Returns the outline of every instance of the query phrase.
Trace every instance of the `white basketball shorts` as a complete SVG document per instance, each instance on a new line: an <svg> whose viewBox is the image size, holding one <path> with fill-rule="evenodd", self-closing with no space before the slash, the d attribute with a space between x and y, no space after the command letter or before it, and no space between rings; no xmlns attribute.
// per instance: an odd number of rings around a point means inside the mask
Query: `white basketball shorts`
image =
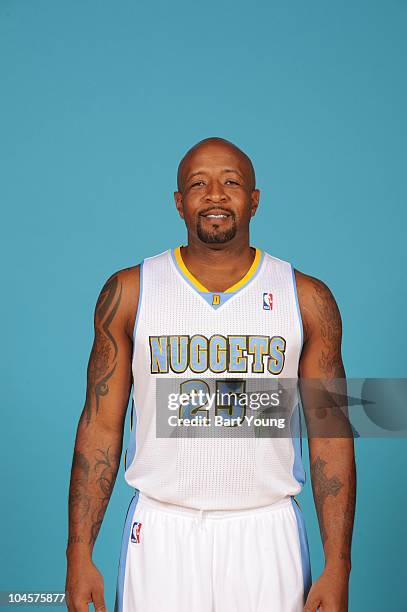
<svg viewBox="0 0 407 612"><path fill-rule="evenodd" d="M301 612L311 583L311 578L307 539L301 511L295 501L291 498L260 508L239 511L206 511L194 510L159 502L136 492L130 503L124 527L114 612Z"/></svg>

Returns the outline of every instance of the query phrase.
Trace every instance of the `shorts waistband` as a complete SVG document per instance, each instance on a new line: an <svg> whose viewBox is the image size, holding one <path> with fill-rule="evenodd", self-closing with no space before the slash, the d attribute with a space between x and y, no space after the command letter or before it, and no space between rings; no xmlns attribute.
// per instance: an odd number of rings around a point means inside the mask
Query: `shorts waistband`
<svg viewBox="0 0 407 612"><path fill-rule="evenodd" d="M138 506L144 506L153 508L165 512L202 519L204 518L213 519L230 518L247 517L256 514L267 513L287 507L292 505L291 501L291 497L287 497L272 504L264 506L237 510L219 510L197 509L181 506L174 504L160 501L150 497L140 492L138 502Z"/></svg>

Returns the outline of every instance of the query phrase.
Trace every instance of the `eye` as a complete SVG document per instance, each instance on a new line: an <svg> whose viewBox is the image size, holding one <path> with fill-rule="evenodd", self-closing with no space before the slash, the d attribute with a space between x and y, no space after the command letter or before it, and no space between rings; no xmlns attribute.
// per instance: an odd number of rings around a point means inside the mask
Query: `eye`
<svg viewBox="0 0 407 612"><path fill-rule="evenodd" d="M226 182L226 183L230 183L236 185L240 184L236 181L232 179L228 179Z"/></svg>
<svg viewBox="0 0 407 612"><path fill-rule="evenodd" d="M200 186L204 185L204 181L203 180L199 180L201 181L198 181L194 183L191 185L192 187L196 186Z"/></svg>

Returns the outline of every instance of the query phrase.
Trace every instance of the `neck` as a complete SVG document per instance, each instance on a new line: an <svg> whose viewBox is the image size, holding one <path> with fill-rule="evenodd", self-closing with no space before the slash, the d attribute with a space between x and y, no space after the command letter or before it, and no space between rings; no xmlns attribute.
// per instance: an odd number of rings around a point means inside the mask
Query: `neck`
<svg viewBox="0 0 407 612"><path fill-rule="evenodd" d="M249 242L249 235L246 241L235 244L231 241L225 244L207 244L190 239L187 246L181 248L181 255L185 265L192 274L196 278L211 292L222 292L238 282L246 274L253 262L255 255L255 249L250 247Z"/></svg>

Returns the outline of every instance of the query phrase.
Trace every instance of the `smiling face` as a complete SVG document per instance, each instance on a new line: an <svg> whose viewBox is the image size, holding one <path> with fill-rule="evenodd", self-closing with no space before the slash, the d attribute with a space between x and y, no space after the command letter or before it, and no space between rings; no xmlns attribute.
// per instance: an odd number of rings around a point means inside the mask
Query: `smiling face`
<svg viewBox="0 0 407 612"><path fill-rule="evenodd" d="M257 208L260 193L255 187L254 172L250 161L245 154L232 144L221 139L210 139L197 145L187 153L180 165L178 175L178 190L174 194L177 209L187 225L189 240L196 239L204 243L220 244L232 241L247 240L249 223Z"/></svg>

